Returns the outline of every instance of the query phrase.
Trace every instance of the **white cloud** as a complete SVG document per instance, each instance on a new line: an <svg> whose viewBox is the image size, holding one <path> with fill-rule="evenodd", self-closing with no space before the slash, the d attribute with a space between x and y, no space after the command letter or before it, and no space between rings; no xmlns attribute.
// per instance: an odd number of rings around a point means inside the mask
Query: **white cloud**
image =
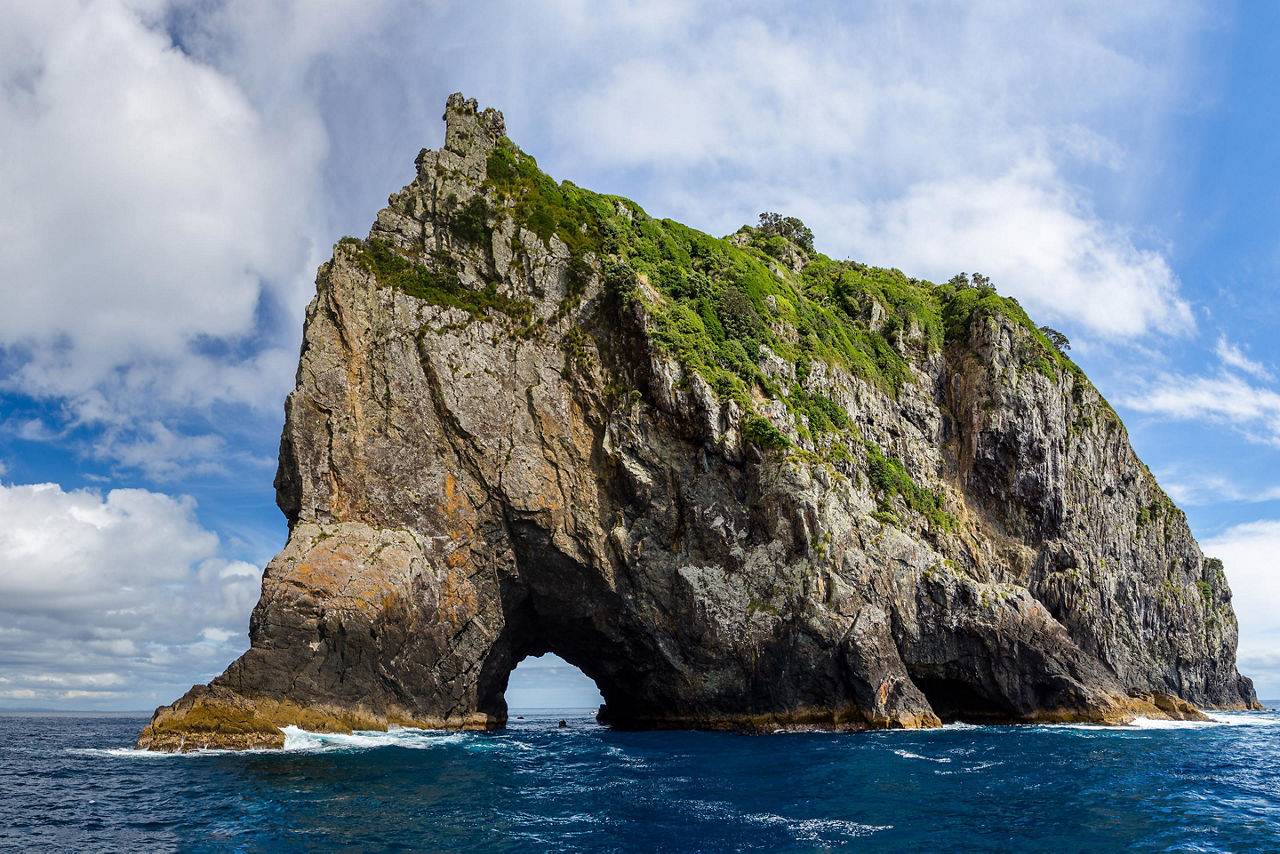
<svg viewBox="0 0 1280 854"><path fill-rule="evenodd" d="M1262 364L1248 357L1239 346L1231 344L1225 336L1220 336L1215 351L1222 364L1229 369L1235 369L1263 381L1270 381L1274 379L1273 374Z"/></svg>
<svg viewBox="0 0 1280 854"><path fill-rule="evenodd" d="M335 52L340 55L390 22L404 26L406 19L419 21L432 4L431 0L332 0L319 4L306 0L226 0L214 5L195 0L159 0L186 17L183 38L184 44L208 63L231 75L268 114L288 113L304 105L309 111L307 79L318 57Z"/></svg>
<svg viewBox="0 0 1280 854"><path fill-rule="evenodd" d="M527 709L572 708L596 708L604 701L595 683L574 666L555 655L549 653L542 656L526 658L511 673L505 697L509 710L514 714Z"/></svg>
<svg viewBox="0 0 1280 854"><path fill-rule="evenodd" d="M1199 421L1228 428L1253 443L1280 448L1280 391L1274 387L1275 377L1265 365L1248 357L1239 346L1220 335L1215 347L1218 364L1215 370L1200 374L1160 372L1147 382L1139 381L1136 388L1121 399L1123 405L1139 412L1179 421ZM1245 487L1219 474L1182 475L1175 473L1166 487L1176 500L1190 504L1207 504L1217 500L1258 502L1280 500L1280 487Z"/></svg>
<svg viewBox="0 0 1280 854"><path fill-rule="evenodd" d="M570 31L581 41L559 55L588 58L566 75L564 58L549 63L540 93L565 88L545 114L565 163L591 164L596 172L642 169L649 205L713 230L728 231L766 207L798 214L815 228L821 248L937 279L979 269L1041 316L1063 319L1102 336L1129 337L1155 330L1178 333L1193 329L1192 314L1159 247L1142 247L1124 226L1101 217L1091 193L1073 179L1083 169L1110 175L1094 188L1117 208L1129 184L1141 180L1153 128L1177 102L1185 41L1199 22L1195 8L1161 3L1128 4L1119 16L1113 4L1085 2L1055 14L1032 4L876 5L841 12L788 15L784 23L741 6L704 5L667 30L635 32L606 11ZM580 13L579 4L564 3L550 27Z"/></svg>
<svg viewBox="0 0 1280 854"><path fill-rule="evenodd" d="M1189 4L1081 2L1062 12L1009 3L810 5L800 12L757 4L561 0L546 4L268 0L53 0L11 11L0 39L0 255L7 281L0 345L8 369L0 388L58 403L64 425L109 429L93 455L153 474L201 464L192 457L161 459L162 443L144 441L155 423L176 435L202 435L192 416L229 403L273 416L292 375L299 321L315 265L337 235L329 217L358 230L397 181L411 176L409 142L435 145L443 94L460 88L506 110L519 142L584 183L637 196L657 213L726 232L767 207L806 217L827 250L937 278L979 268L1038 313L1107 336L1187 330L1191 317L1161 253L1097 211L1097 194L1119 211L1128 186L1139 185L1163 116L1184 97L1179 70L1200 19ZM1089 190L1075 180L1081 168L1109 176ZM187 445L218 456L215 441Z"/></svg>
<svg viewBox="0 0 1280 854"><path fill-rule="evenodd" d="M191 344L200 336L223 338L251 332L263 282L294 275L306 252L306 209L315 165L323 151L323 138L306 121L275 125L256 112L233 81L187 58L125 4L101 0L88 4L46 3L51 20L44 32L31 85L9 90L2 103L0 189L13 202L0 211L0 261L7 269L6 310L0 317L0 341L29 355L11 382L25 392L58 396L80 394L121 368L149 371L149 360L192 359Z"/></svg>
<svg viewBox="0 0 1280 854"><path fill-rule="evenodd" d="M1203 506L1221 502L1244 503L1260 503L1280 500L1280 486L1250 488L1236 481L1218 474L1186 473L1175 469L1159 473L1159 482L1172 499L1182 506Z"/></svg>
<svg viewBox="0 0 1280 854"><path fill-rule="evenodd" d="M1033 316L1062 316L1109 338L1136 335L1152 330L1186 332L1194 327L1189 306L1178 294L1178 282L1164 259L1154 251L1137 249L1123 233L1107 225L1082 208L1048 161L1028 161L995 178L962 178L912 187L904 196L880 207L863 226L861 240L883 258L911 259L918 274L942 281L959 269L979 269L1019 297Z"/></svg>
<svg viewBox="0 0 1280 854"><path fill-rule="evenodd" d="M1233 601L1240 627L1239 665L1241 672L1254 679L1259 695L1267 699L1280 698L1280 629L1275 622L1275 615L1280 612L1280 520L1265 520L1237 525L1202 543L1205 554L1223 559L1234 596Z"/></svg>
<svg viewBox="0 0 1280 854"><path fill-rule="evenodd" d="M55 0L7 17L0 63L0 191L0 265L6 270L5 309L0 315L0 350L8 364L0 389L62 404L56 414L68 425L104 426L116 432L138 429L135 418L175 423L217 403L274 411L291 381L298 321L313 268L314 210L326 139L320 120L304 101L266 112L251 100L238 80L176 49L162 26L169 3ZM264 304L288 304L289 318L264 321ZM119 442L103 441L96 456L112 456ZM121 454L113 459L130 466L137 462ZM202 442L205 451L216 452L216 442Z"/></svg>
<svg viewBox="0 0 1280 854"><path fill-rule="evenodd" d="M1280 447L1280 392L1234 373L1231 369L1240 367L1234 353L1229 350L1224 354L1220 341L1219 354L1223 364L1215 375L1192 375L1165 373L1123 399L1124 405L1137 411L1179 420L1199 420L1228 427L1254 442Z"/></svg>
<svg viewBox="0 0 1280 854"><path fill-rule="evenodd" d="M103 494L89 490L65 491L56 484L0 486L0 658L7 662L0 687L0 705L20 699L55 706L79 699L106 707L167 702L197 679L213 676L247 646L246 620L259 591L261 574L257 567L219 557L219 538L196 521L194 501L143 490L122 489Z"/></svg>

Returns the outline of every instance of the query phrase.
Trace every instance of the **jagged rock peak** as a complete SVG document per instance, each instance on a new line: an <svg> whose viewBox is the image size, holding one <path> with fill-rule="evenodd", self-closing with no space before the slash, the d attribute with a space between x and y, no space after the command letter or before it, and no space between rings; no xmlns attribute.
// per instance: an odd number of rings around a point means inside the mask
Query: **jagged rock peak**
<svg viewBox="0 0 1280 854"><path fill-rule="evenodd" d="M1201 554L1181 513L1134 454L1118 415L1015 302L967 279L937 284L811 252L749 227L724 240L648 215L635 203L552 180L506 136L502 115L455 94L445 110L445 147L419 155L417 175L379 213L366 239L343 238L319 272L281 442L277 501L291 521L288 543L268 566L250 624L251 648L220 676L155 713L138 746L164 750L281 745L283 725L334 731L402 725L450 728L502 727L508 676L522 658L554 652L595 680L606 702L599 719L627 728L930 727L942 722L1125 721L1135 716L1197 718L1196 706L1256 707L1253 685L1235 670L1236 622L1222 564Z"/></svg>
<svg viewBox="0 0 1280 854"><path fill-rule="evenodd" d="M506 136L505 120L502 113L492 107L479 111L476 99L466 98L460 93L453 93L448 99L443 119L446 123L445 149L462 154L477 141L488 144L491 149L493 143Z"/></svg>

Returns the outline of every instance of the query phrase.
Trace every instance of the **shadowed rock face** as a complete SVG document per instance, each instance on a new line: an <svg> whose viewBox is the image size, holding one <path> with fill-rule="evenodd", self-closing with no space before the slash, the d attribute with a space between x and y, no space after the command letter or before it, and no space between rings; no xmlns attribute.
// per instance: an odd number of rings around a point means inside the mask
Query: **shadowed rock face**
<svg viewBox="0 0 1280 854"><path fill-rule="evenodd" d="M1136 715L1195 717L1194 706L1255 706L1252 684L1235 671L1236 624L1220 565L1204 560L1185 522L1132 452L1121 422L1083 377L1057 365L1027 370L1037 355L1034 331L1001 314L973 315L960 342L917 347L915 328L885 334L910 365L910 380L894 391L833 364L815 363L804 373L763 346L751 394L723 396L654 335L664 296L643 277L619 288L619 261L602 247L569 246L579 232L541 228L516 194L498 192L494 151L512 152L499 114L453 95L447 107L445 149L419 155L415 181L391 198L365 241L343 240L319 273L281 443L277 501L290 520L289 543L268 566L250 624L251 648L221 676L157 711L137 745L162 750L280 746L284 724L328 731L386 727L491 728L505 724L507 678L521 658L553 651L594 679L606 701L599 719L624 727L921 727L945 720L1122 722ZM763 389L771 382L820 395L838 405L849 424L825 436ZM876 480L874 448L893 460L946 511L924 513ZM744 439L750 408L768 419L786 443ZM806 258L791 246L773 269L791 284ZM629 222L649 222L637 208L598 196ZM778 317L766 319L780 338L797 333Z"/></svg>

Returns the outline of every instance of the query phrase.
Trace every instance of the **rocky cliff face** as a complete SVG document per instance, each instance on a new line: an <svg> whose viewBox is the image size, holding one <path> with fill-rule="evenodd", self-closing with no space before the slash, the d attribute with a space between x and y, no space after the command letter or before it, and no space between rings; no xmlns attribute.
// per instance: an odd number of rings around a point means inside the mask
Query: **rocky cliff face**
<svg viewBox="0 0 1280 854"><path fill-rule="evenodd" d="M815 255L780 235L749 228L724 241L645 215L634 203L554 183L506 138L501 115L452 96L444 149L419 155L415 181L392 197L365 240L344 239L319 274L281 444L277 500L291 522L287 546L268 566L250 625L252 648L216 679L157 711L138 746L160 750L281 745L284 724L316 729L503 726L508 675L522 658L554 651L596 681L606 701L600 720L631 727L921 727L945 721L1127 720L1135 715L1194 717L1195 706L1244 707L1257 703L1250 682L1235 671L1236 625L1220 563L1205 560L1178 512L1131 450L1122 423L1078 370L1049 344L1014 303L961 278L942 286Z"/></svg>

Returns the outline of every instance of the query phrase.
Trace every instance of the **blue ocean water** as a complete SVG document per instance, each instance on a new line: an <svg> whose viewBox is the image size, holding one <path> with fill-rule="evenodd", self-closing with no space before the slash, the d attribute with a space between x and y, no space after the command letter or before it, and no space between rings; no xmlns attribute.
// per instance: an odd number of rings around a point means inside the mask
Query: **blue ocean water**
<svg viewBox="0 0 1280 854"><path fill-rule="evenodd" d="M174 756L136 753L128 749L145 720L131 717L0 716L0 848L27 851L812 851L1280 851L1280 714L1271 712L1216 714L1212 725L1146 723L1133 728L952 726L933 731L854 734L793 733L758 736L697 732L620 732L596 725L590 714L558 712L514 718L506 732L442 733L409 730L332 737L291 730L284 752Z"/></svg>

